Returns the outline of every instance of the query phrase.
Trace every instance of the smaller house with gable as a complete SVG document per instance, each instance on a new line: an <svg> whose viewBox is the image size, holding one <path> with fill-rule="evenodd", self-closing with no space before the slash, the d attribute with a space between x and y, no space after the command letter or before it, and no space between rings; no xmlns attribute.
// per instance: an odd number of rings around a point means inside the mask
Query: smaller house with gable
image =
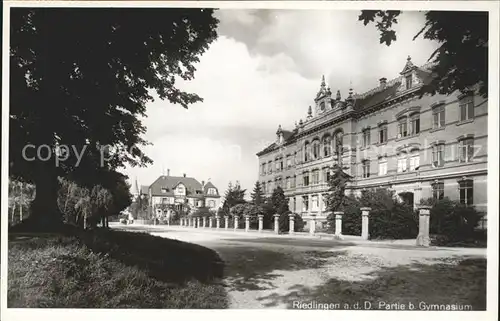
<svg viewBox="0 0 500 321"><path fill-rule="evenodd" d="M143 186L139 189L136 183L132 193L135 197L140 197L147 194L149 204L153 212L158 216L163 214L165 209L169 208L174 210L179 213L184 212L188 207L192 212L201 207L207 207L215 212L220 206L220 197L218 189L210 182L201 181L201 183L193 177L187 177L185 173L181 176L170 176L170 170L167 170L167 175L161 175L149 186Z"/></svg>

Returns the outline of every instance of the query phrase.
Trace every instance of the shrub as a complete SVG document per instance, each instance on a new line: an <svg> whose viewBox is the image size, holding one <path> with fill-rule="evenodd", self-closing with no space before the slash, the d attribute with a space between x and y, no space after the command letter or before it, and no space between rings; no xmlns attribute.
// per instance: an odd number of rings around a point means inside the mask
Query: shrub
<svg viewBox="0 0 500 321"><path fill-rule="evenodd" d="M481 238L475 230L483 216L483 214L479 213L474 207L464 205L457 201L453 201L446 197L440 200L436 200L431 198L420 201L422 205L427 205L432 206L430 213L430 234L435 235L434 239L436 245L444 245L450 242L456 242Z"/></svg>
<svg viewBox="0 0 500 321"><path fill-rule="evenodd" d="M346 235L361 235L361 207L370 207L370 225L369 229L371 238L392 239L396 239L415 238L418 234L418 221L412 207L398 201L395 197L393 191L381 188L363 190L360 197L348 196L345 197L341 209L344 213L342 228L342 233ZM335 228L335 215L332 213L327 219L330 225L329 232L333 232Z"/></svg>

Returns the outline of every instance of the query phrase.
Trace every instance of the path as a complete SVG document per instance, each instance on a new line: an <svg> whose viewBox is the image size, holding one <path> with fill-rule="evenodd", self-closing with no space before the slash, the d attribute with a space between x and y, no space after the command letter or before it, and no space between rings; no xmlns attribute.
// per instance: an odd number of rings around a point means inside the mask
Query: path
<svg viewBox="0 0 500 321"><path fill-rule="evenodd" d="M334 304L342 304L366 300L375 305L384 304L380 301L400 300L420 302L424 299L431 303L458 300L457 304L473 304L475 309L481 308L484 299L482 295L482 275L471 277L469 273L478 273L475 265L470 271L461 267L458 262L467 258L485 258L486 249L444 248L418 248L412 245L377 242L353 242L299 237L293 238L268 234L208 230L174 226L128 226L127 229L146 230L155 235L199 244L217 251L226 264L224 281L231 299L231 308L293 308L296 303L316 302Z"/></svg>

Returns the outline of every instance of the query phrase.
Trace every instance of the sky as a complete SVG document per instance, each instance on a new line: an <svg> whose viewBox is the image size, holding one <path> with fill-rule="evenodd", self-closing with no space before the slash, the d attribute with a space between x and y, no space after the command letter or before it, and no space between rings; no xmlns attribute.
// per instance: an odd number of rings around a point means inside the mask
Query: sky
<svg viewBox="0 0 500 321"><path fill-rule="evenodd" d="M248 198L258 177L258 160L256 153L275 141L278 125L291 130L296 122L306 117L308 106L314 104L313 100L320 86L322 74L334 94L340 89L342 99L346 98L351 83L355 93L363 93L377 86L380 78L385 77L389 80L398 76L410 55L414 64L419 65L426 63L437 44L420 37L413 42L413 37L423 26L425 19L423 12L403 12L395 28L398 40L389 46L379 43L379 34L373 24L365 26L358 19L359 11L309 10L259 10L226 9L215 12L219 20L218 37L200 58L194 80L180 84L181 89L199 94L205 101L191 105L188 109L157 99L147 105L147 118L142 120L147 129L144 138L152 144L143 149L155 163L146 167L125 168L124 173L128 175L131 183L137 179L139 185L150 185L160 175L169 169L172 176L181 176L185 174L200 181L211 181L223 196L229 182L239 181Z"/></svg>

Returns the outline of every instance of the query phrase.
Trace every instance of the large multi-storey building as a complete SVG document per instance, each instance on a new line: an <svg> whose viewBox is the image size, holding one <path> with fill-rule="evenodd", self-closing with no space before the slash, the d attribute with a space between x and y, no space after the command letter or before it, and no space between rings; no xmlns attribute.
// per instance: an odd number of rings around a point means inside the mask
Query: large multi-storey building
<svg viewBox="0 0 500 321"><path fill-rule="evenodd" d="M323 79L319 91L316 96L314 109L310 105L305 119L298 122L292 131L284 130L279 125L275 142L257 154L259 161L259 180L268 196L276 186L281 186L289 200L290 209L306 218L313 214L322 222L328 214L324 197L328 189L327 182L332 164L341 161L346 173L354 177L347 190L358 194L364 188L383 187L393 189L402 200L414 205L418 204L422 198L439 198L448 197L476 207L480 211L486 212L487 198L487 124L488 102L472 90L466 94L454 93L447 96L438 94L419 97L417 90L431 78L430 66L416 67L408 56L406 64L398 77L389 81L385 78L381 78L377 87L363 94L354 95L351 89L347 98L342 100L339 90L334 97Z"/></svg>
<svg viewBox="0 0 500 321"><path fill-rule="evenodd" d="M165 208L171 208L175 210L182 211L186 204L193 210L202 207L207 207L215 212L220 206L220 196L218 190L210 181L205 183L205 181L200 182L194 178L185 176L170 176L170 170L167 170L167 175L161 175L149 186L143 186L139 189L136 181L132 193L135 198L147 195L150 208L157 215L162 215Z"/></svg>

